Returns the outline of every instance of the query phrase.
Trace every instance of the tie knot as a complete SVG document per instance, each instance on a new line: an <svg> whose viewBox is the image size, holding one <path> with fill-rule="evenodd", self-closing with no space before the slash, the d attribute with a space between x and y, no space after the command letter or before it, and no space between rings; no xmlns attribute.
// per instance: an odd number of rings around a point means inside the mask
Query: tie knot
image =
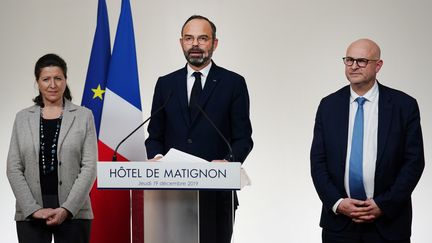
<svg viewBox="0 0 432 243"><path fill-rule="evenodd" d="M194 72L193 75L195 78L196 79L201 79L201 74L202 76L201 72Z"/></svg>
<svg viewBox="0 0 432 243"><path fill-rule="evenodd" d="M359 106L363 106L366 101L366 98L362 97L358 97L357 99L356 97L356 102L357 102Z"/></svg>

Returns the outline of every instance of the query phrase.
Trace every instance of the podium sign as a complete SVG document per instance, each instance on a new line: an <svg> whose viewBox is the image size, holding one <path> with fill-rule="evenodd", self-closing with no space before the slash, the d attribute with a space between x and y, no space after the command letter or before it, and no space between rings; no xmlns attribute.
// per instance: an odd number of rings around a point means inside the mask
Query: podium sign
<svg viewBox="0 0 432 243"><path fill-rule="evenodd" d="M170 162L97 162L98 189L181 189L192 190L207 189L230 190L240 190L241 185L240 172L241 164L237 162L190 163Z"/></svg>

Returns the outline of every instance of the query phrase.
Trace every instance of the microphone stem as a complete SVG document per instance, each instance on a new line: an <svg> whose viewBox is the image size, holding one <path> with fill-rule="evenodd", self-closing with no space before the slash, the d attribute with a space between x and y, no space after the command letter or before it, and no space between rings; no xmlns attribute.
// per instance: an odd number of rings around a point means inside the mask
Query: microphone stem
<svg viewBox="0 0 432 243"><path fill-rule="evenodd" d="M151 117L148 118L143 122L127 136L122 140L121 139L120 143L116 146L115 151L113 156L113 161L117 161L115 160L114 159L114 158L117 159L117 153L118 149L123 142L125 141L138 130L149 120L150 120Z"/></svg>
<svg viewBox="0 0 432 243"><path fill-rule="evenodd" d="M154 112L144 121L136 128L122 140L119 142L115 149L113 154L112 161L117 161L117 153L118 149L122 144L124 142L132 135L138 130L145 124L156 114L160 112L167 104L171 97L172 93L173 92L170 92L167 99L166 100L162 106L161 106Z"/></svg>
<svg viewBox="0 0 432 243"><path fill-rule="evenodd" d="M219 135L224 141L226 143L229 150L229 161L233 162L234 161L234 157L232 149L229 142L228 141L225 137L217 127L214 123L208 116L201 107L197 104L196 105L196 106L199 110L209 122L215 129Z"/></svg>

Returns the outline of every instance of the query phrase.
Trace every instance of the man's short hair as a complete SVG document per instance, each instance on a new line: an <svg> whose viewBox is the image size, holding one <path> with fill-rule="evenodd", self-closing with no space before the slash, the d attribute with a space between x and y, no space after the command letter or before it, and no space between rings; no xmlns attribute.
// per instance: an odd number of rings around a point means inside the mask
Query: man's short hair
<svg viewBox="0 0 432 243"><path fill-rule="evenodd" d="M191 15L193 16L189 17L183 25L181 31L181 36L183 36L183 32L184 28L188 22L195 19L199 19L207 21L210 25L212 30L212 39L215 40L216 38L216 27L214 23L212 22L207 18L203 16L199 15Z"/></svg>

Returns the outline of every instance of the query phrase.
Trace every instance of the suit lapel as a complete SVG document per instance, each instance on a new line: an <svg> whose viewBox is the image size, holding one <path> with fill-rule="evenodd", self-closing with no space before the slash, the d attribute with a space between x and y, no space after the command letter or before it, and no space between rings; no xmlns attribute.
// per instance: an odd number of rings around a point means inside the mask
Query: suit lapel
<svg viewBox="0 0 432 243"><path fill-rule="evenodd" d="M336 105L337 109L335 114L341 114L338 116L336 115L337 119L335 124L336 128L335 140L336 138L339 145L340 151L339 150L340 156L340 160L342 163L340 164L345 172L345 165L347 153L348 131L349 119L350 97L350 91L349 86L345 86L347 87L341 92L340 99Z"/></svg>
<svg viewBox="0 0 432 243"><path fill-rule="evenodd" d="M60 131L58 143L58 151L57 149L58 155L65 138L69 131L72 125L75 118L75 114L74 112L76 109L70 102L65 100L65 105Z"/></svg>
<svg viewBox="0 0 432 243"><path fill-rule="evenodd" d="M212 63L212 66L207 77L203 91L202 91L198 101L199 106L203 109L204 109L207 102L212 93L219 82L218 68L219 68L216 64ZM195 121L199 113L200 113L198 109L194 109L194 114L192 114L192 116L191 125Z"/></svg>
<svg viewBox="0 0 432 243"><path fill-rule="evenodd" d="M190 120L188 103L187 88L187 69L186 67L181 70L181 71L175 79L176 81L176 87L178 92L175 92L179 95L177 95L180 106L181 112L186 124L190 125Z"/></svg>
<svg viewBox="0 0 432 243"><path fill-rule="evenodd" d="M28 120L31 133L31 135L35 151L36 151L36 158L39 158L39 154L40 148L39 149L40 143L40 130L39 132L40 126L40 107L38 106L34 106L34 109L33 109L29 111L30 115L29 116L29 120Z"/></svg>
<svg viewBox="0 0 432 243"><path fill-rule="evenodd" d="M383 86L379 84L379 96L378 119L378 134L377 157L377 168L380 161L384 151L385 145L387 141L392 118L392 108L391 97Z"/></svg>

